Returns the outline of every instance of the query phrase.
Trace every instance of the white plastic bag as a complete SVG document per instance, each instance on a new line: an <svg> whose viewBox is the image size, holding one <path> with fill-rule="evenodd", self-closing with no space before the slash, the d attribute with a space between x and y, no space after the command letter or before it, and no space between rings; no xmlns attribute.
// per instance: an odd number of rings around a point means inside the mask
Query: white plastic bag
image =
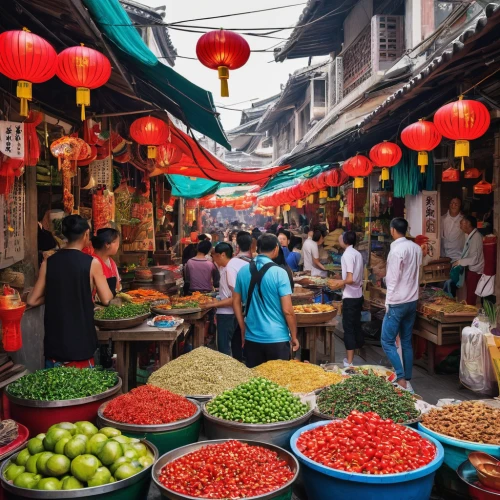
<svg viewBox="0 0 500 500"><path fill-rule="evenodd" d="M495 392L496 386L496 379L492 368L491 361L484 334L477 327L465 327L462 332L461 351L460 370L459 374L461 383L469 389L475 392L487 395L491 395Z"/></svg>

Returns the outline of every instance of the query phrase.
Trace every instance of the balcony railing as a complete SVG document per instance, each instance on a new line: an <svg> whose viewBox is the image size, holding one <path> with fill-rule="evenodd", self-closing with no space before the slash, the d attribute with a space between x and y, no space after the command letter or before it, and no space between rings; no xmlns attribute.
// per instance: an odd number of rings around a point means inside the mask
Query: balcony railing
<svg viewBox="0 0 500 500"><path fill-rule="evenodd" d="M344 77L343 97L345 97L362 83L372 76L372 38L371 36L372 28L370 23L363 30L354 42L342 53L342 57Z"/></svg>

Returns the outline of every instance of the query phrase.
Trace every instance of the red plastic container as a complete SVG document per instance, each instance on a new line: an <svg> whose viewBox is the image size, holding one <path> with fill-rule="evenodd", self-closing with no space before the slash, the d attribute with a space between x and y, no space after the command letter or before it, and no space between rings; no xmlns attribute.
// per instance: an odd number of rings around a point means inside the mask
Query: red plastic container
<svg viewBox="0 0 500 500"><path fill-rule="evenodd" d="M28 428L30 432L30 438L40 433L44 433L50 426L63 421L71 422L80 421L89 421L95 423L97 419L97 412L102 403L114 397L120 392L122 385L121 379L119 377L118 382L115 386L100 394L84 398L70 400L52 401L43 401L20 399L10 395L7 387L6 394L9 401L10 417Z"/></svg>
<svg viewBox="0 0 500 500"><path fill-rule="evenodd" d="M23 303L21 306L8 309L0 309L0 320L2 324L3 344L5 351L9 352L13 352L21 349L22 344L21 320L26 308L26 304Z"/></svg>

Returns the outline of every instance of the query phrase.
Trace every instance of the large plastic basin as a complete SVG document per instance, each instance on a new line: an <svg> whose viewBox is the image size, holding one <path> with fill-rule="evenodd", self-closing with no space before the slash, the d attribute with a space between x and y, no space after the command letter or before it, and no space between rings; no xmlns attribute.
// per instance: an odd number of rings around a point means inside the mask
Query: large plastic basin
<svg viewBox="0 0 500 500"><path fill-rule="evenodd" d="M137 474L127 479L106 485L102 486L87 488L83 488L78 490L54 491L31 490L17 487L7 482L4 478L4 471L10 461L6 460L2 464L0 471L0 476L1 485L4 491L4 499L9 500L34 499L43 500L68 500L76 498L91 498L91 500L147 500L148 495L151 483L151 472L153 465L145 468ZM146 441L142 442L154 453L155 462L159 456L158 451L155 446Z"/></svg>
<svg viewBox="0 0 500 500"><path fill-rule="evenodd" d="M469 454L474 451L482 451L500 459L500 446L470 442L449 437L431 430L421 423L419 423L419 430L437 440L442 444L444 451L444 461L443 465L436 474L436 484L440 492L444 496L453 496L464 499L469 498L469 491L467 485L457 477L456 471L463 462L468 459Z"/></svg>
<svg viewBox="0 0 500 500"><path fill-rule="evenodd" d="M288 421L266 424L251 424L225 420L213 416L208 413L205 404L201 407L204 419L204 433L208 439L213 440L227 439L250 440L271 444L290 450L290 438L295 431L308 423L313 413L312 409L304 415L296 419Z"/></svg>
<svg viewBox="0 0 500 500"><path fill-rule="evenodd" d="M467 486L470 498L474 500L500 500L500 491L496 492L488 489L479 482L476 470L469 460L465 460L458 468L457 472L458 476Z"/></svg>
<svg viewBox="0 0 500 500"><path fill-rule="evenodd" d="M106 418L103 413L105 408L109 401L102 404L98 411L97 423L99 428L106 427L113 427L120 430L123 434L129 437L147 440L155 445L161 455L175 449L198 441L201 423L201 411L199 405L196 401L190 400L196 405L197 409L196 413L191 417L168 424L154 425L139 425L122 423Z"/></svg>
<svg viewBox="0 0 500 500"><path fill-rule="evenodd" d="M153 466L152 473L153 480L160 491L163 498L171 500L194 500L198 497L193 497L175 492L166 488L158 479L162 469L165 465L181 457L208 445L220 444L229 440L227 439L211 441L203 441L185 446L172 451L160 457ZM252 497L247 497L247 500L291 500L292 496L293 484L297 479L300 469L299 464L294 456L289 452L281 448L271 444L255 441L239 440L253 446L261 446L276 452L281 460L285 460L294 474L294 477L286 484L277 490L266 494Z"/></svg>
<svg viewBox="0 0 500 500"><path fill-rule="evenodd" d="M298 430L291 437L291 449L298 459L302 466L303 481L309 500L342 500L359 498L363 500L425 500L430 497L435 473L443 461L443 449L440 443L431 437L418 433L436 445L436 456L432 462L422 468L405 473L381 475L371 475L345 472L326 467L309 459L299 451L296 445L299 436L305 431L330 424L331 421L315 422Z"/></svg>
<svg viewBox="0 0 500 500"><path fill-rule="evenodd" d="M6 395L9 401L10 418L22 424L28 428L32 437L38 434L46 432L49 427L63 421L69 422L84 421L96 422L98 409L104 401L111 399L121 390L122 384L121 378L118 378L117 384L104 392L96 395L83 398L69 400L47 401L43 401L23 399L10 395L7 386Z"/></svg>

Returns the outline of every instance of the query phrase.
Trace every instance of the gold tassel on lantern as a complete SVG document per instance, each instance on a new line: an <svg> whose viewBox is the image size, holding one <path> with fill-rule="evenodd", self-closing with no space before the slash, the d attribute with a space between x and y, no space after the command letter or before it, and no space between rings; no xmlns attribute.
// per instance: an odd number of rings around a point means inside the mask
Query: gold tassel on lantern
<svg viewBox="0 0 500 500"><path fill-rule="evenodd" d="M382 181L386 181L390 179L389 169L384 167L381 172L381 179Z"/></svg>
<svg viewBox="0 0 500 500"><path fill-rule="evenodd" d="M355 177L354 182L354 188L358 189L360 188L364 188L364 181L363 177Z"/></svg>
<svg viewBox="0 0 500 500"><path fill-rule="evenodd" d="M469 157L470 153L470 150L469 141L465 140L459 140L455 141L455 157L461 157L461 171L464 171L464 157Z"/></svg>
<svg viewBox="0 0 500 500"><path fill-rule="evenodd" d="M228 81L229 77L229 68L225 66L219 66L218 68L218 72L219 78L221 81L221 96L224 97L229 97Z"/></svg>
<svg viewBox="0 0 500 500"><path fill-rule="evenodd" d="M77 105L81 106L81 120L84 122L86 118L85 113L85 107L90 105L90 89L83 87L76 87L76 101Z"/></svg>
<svg viewBox="0 0 500 500"><path fill-rule="evenodd" d="M420 173L425 173L425 168L428 164L428 155L427 151L418 151L417 163L420 167Z"/></svg>
<svg viewBox="0 0 500 500"><path fill-rule="evenodd" d="M148 159L155 159L156 157L157 147L153 145L148 145L147 150Z"/></svg>
<svg viewBox="0 0 500 500"><path fill-rule="evenodd" d="M298 200L297 203L297 208L299 208L299 209L304 207L305 204L303 200Z"/></svg>
<svg viewBox="0 0 500 500"><path fill-rule="evenodd" d="M32 86L31 82L25 81L20 79L17 83L16 94L20 99L20 116L28 116L29 113L28 102L32 100Z"/></svg>

